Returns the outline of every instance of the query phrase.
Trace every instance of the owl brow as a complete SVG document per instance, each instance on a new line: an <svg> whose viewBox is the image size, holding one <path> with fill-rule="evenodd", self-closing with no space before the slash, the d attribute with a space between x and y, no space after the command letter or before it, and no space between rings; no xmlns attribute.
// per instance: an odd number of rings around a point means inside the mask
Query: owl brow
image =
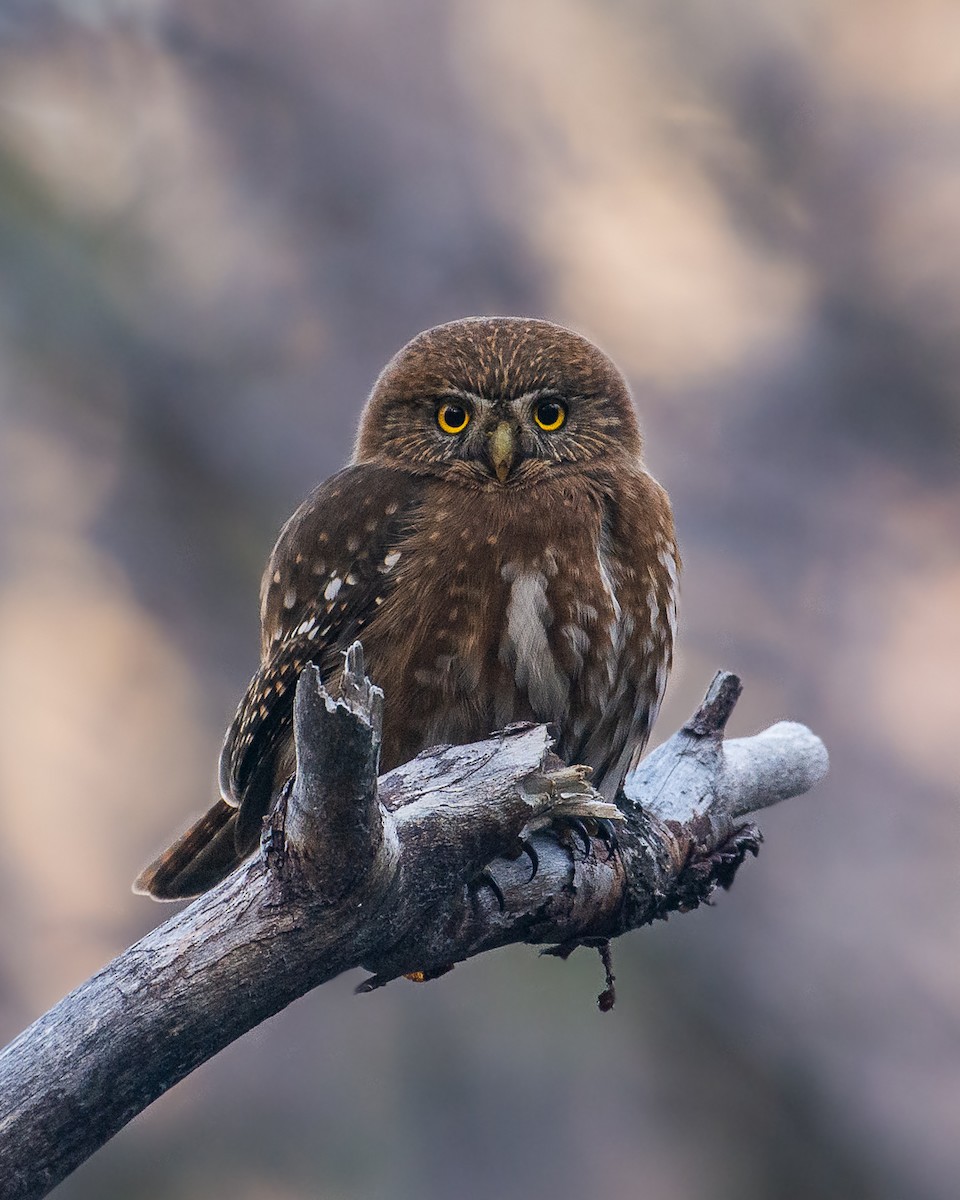
<svg viewBox="0 0 960 1200"><path fill-rule="evenodd" d="M443 400L452 399L465 400L471 403L478 403L482 399L477 394L469 390L455 386L450 386L435 397L435 400Z"/></svg>
<svg viewBox="0 0 960 1200"><path fill-rule="evenodd" d="M522 394L505 400L509 407L516 415L525 417L529 416L535 406L546 397L562 399L558 390L545 386L526 390Z"/></svg>
<svg viewBox="0 0 960 1200"><path fill-rule="evenodd" d="M442 390L431 396L424 396L420 398L421 404L433 410L443 404L451 401L464 402L470 406L471 411L475 411L490 402L471 391L453 386Z"/></svg>

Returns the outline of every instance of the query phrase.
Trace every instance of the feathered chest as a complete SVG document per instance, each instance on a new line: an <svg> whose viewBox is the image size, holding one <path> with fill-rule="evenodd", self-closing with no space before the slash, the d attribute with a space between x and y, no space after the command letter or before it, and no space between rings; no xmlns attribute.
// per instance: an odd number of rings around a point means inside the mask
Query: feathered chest
<svg viewBox="0 0 960 1200"><path fill-rule="evenodd" d="M382 764L386 770L434 743L474 741L515 720L549 721L558 727L558 750L564 757L595 766L595 779L620 764L624 749L642 744L663 690L673 642L676 564L670 509L663 491L640 467L597 479L581 474L523 488L471 488L358 464L322 485L285 527L266 571L263 596L263 665L248 691L226 743L223 778L224 794L239 795L288 738L292 688L305 661L319 662L327 680L337 678L343 649L361 636L372 676L386 694Z"/></svg>
<svg viewBox="0 0 960 1200"><path fill-rule="evenodd" d="M403 690L405 709L415 711L418 736L451 742L479 736L517 719L530 719L567 724L571 714L600 704L614 674L624 610L616 594L615 571L608 558L605 506L600 488L579 484L492 494L438 485L401 547L393 590L367 635L375 658L389 660L383 687ZM411 711L396 714L396 730L413 723ZM381 637L386 654L378 653Z"/></svg>

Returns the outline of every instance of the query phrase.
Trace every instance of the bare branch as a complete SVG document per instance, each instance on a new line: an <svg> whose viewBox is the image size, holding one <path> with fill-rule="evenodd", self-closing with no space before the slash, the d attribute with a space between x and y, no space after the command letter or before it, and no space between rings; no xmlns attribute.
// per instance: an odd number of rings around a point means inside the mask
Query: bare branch
<svg viewBox="0 0 960 1200"><path fill-rule="evenodd" d="M827 770L823 744L800 725L780 724L755 737L723 743L723 728L741 689L735 676L720 673L692 720L647 758L627 781L621 809L606 804L590 787L584 770L559 763L544 727L518 725L474 746L436 747L377 781L382 695L364 676L359 645L349 652L338 699L328 695L313 667L301 676L294 709L299 773L265 824L262 849L227 879L150 933L58 1004L0 1053L0 1177L9 1200L41 1197L156 1097L230 1042L313 987L352 967L365 966L371 974L362 991L407 974L430 978L476 953L512 942L539 943L564 956L581 943L601 947L607 978L601 1009L614 1002L608 939L676 910L688 910L731 881L745 854L758 850L759 832L737 818L810 788ZM611 818L619 822L616 850L601 840Z"/></svg>

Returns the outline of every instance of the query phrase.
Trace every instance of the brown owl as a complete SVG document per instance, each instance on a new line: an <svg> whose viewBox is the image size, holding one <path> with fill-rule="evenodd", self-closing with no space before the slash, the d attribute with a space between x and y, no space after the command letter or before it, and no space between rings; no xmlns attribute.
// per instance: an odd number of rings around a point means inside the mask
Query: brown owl
<svg viewBox="0 0 960 1200"><path fill-rule="evenodd" d="M611 361L585 338L545 321L521 318L472 318L429 329L405 346L383 370L363 411L353 461L314 491L286 523L266 566L261 593L261 663L227 733L220 761L220 801L142 874L134 887L159 899L195 896L218 881L257 846L263 817L295 766L291 719L295 686L304 665L315 662L326 680L338 677L344 649L361 637L370 674L386 693L381 766L387 771L435 743L469 743L519 719L556 725L558 753L568 762L592 766L594 785L611 800L644 746L658 709L672 660L679 562L668 496L642 466L640 434L626 383Z"/></svg>

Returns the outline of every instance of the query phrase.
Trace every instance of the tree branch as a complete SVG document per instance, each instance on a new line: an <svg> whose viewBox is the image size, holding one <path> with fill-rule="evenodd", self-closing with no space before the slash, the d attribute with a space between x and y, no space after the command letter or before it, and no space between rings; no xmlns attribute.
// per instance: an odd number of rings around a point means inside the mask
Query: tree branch
<svg viewBox="0 0 960 1200"><path fill-rule="evenodd" d="M731 880L747 852L756 853L761 835L738 818L811 788L827 770L827 754L820 740L800 725L781 723L754 737L723 743L723 730L741 689L735 676L719 673L699 710L679 732L648 756L626 782L620 810L606 803L589 787L586 770L560 763L544 726L518 725L475 745L433 748L377 781L383 694L365 678L358 644L349 651L338 700L327 694L314 667L303 671L294 707L299 772L266 823L261 850L219 885L148 934L57 1005L0 1053L0 1175L7 1200L41 1197L156 1097L236 1038L315 986L359 965L372 972L360 992L407 974L430 979L470 956L514 941L546 945L564 957L581 943L600 947L609 981L600 1007L614 1001L607 940L675 910L691 910ZM619 824L616 850L600 838L610 820Z"/></svg>

